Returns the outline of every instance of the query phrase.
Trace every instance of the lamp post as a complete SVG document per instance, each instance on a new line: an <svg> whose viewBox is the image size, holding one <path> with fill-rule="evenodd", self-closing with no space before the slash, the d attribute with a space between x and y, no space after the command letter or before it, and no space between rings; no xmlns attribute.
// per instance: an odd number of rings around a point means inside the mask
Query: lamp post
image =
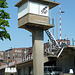
<svg viewBox="0 0 75 75"><path fill-rule="evenodd" d="M49 24L55 25L54 24L54 18L52 17L50 17ZM52 32L54 36L54 28L52 31Z"/></svg>
<svg viewBox="0 0 75 75"><path fill-rule="evenodd" d="M31 37L32 37L32 35L29 35L24 38ZM25 51L26 49L26 40L28 39L25 39Z"/></svg>
<svg viewBox="0 0 75 75"><path fill-rule="evenodd" d="M28 53L26 49L26 39L25 41L25 51L24 52L25 54L22 61L24 60L25 61ZM32 35L28 35L27 37L26 35L26 38L29 37L33 36Z"/></svg>
<svg viewBox="0 0 75 75"><path fill-rule="evenodd" d="M64 11L61 11L61 3L60 5L60 46L61 44L61 13L64 13Z"/></svg>

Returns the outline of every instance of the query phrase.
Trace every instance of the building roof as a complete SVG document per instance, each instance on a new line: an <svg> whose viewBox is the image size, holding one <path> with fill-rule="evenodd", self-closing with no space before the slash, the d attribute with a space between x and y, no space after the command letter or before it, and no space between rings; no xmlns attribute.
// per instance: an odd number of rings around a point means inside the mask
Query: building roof
<svg viewBox="0 0 75 75"><path fill-rule="evenodd" d="M49 5L50 10L51 9L56 6L60 4L58 3L53 1L43 0L30 0L30 1L43 4ZM18 7L22 6L22 5L28 1L29 0L22 0L20 1L14 6Z"/></svg>

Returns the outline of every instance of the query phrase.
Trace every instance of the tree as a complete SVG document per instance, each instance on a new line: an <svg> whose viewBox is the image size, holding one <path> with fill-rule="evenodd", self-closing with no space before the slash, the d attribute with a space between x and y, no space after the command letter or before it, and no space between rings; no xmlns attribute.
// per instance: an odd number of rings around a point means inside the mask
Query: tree
<svg viewBox="0 0 75 75"><path fill-rule="evenodd" d="M10 36L6 29L6 27L10 27L9 24L8 19L10 19L10 15L9 17L10 14L6 12L5 12L4 8L8 8L7 4L8 5L9 4L5 1L7 0L0 0L0 39L2 40L7 39L11 40Z"/></svg>

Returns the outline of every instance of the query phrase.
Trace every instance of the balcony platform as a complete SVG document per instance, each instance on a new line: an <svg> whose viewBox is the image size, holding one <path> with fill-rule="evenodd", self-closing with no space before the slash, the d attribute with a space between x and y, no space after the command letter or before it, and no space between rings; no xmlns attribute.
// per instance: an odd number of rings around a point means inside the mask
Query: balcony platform
<svg viewBox="0 0 75 75"><path fill-rule="evenodd" d="M54 25L49 24L49 17L43 16L32 14L28 14L22 17L23 18L18 19L18 26L19 28L23 28L28 30L28 27L30 29L31 28L36 28L34 27L40 28L44 30L46 30L50 28L54 27ZM31 30L29 30L29 31L30 31Z"/></svg>

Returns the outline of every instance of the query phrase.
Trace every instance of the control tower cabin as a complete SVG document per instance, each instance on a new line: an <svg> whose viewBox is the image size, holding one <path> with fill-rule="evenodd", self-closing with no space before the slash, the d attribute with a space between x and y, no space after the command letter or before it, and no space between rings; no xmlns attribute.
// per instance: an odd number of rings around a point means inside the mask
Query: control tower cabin
<svg viewBox="0 0 75 75"><path fill-rule="evenodd" d="M49 9L51 9L59 4L60 3L52 2L54 1L42 0L22 0L15 5L16 6L18 7L18 27L21 28L28 29L29 31L30 27L39 27L43 29L44 30L54 27L54 25L49 24Z"/></svg>
<svg viewBox="0 0 75 75"><path fill-rule="evenodd" d="M33 51L33 65L34 75L44 75L44 50L43 35L44 35L43 31L48 29L54 27L54 25L49 24L49 10L53 8L58 5L59 5L59 3L47 0L22 0L15 5L17 8L18 6L18 27L21 28L26 29L31 32L32 32L32 37Z"/></svg>

